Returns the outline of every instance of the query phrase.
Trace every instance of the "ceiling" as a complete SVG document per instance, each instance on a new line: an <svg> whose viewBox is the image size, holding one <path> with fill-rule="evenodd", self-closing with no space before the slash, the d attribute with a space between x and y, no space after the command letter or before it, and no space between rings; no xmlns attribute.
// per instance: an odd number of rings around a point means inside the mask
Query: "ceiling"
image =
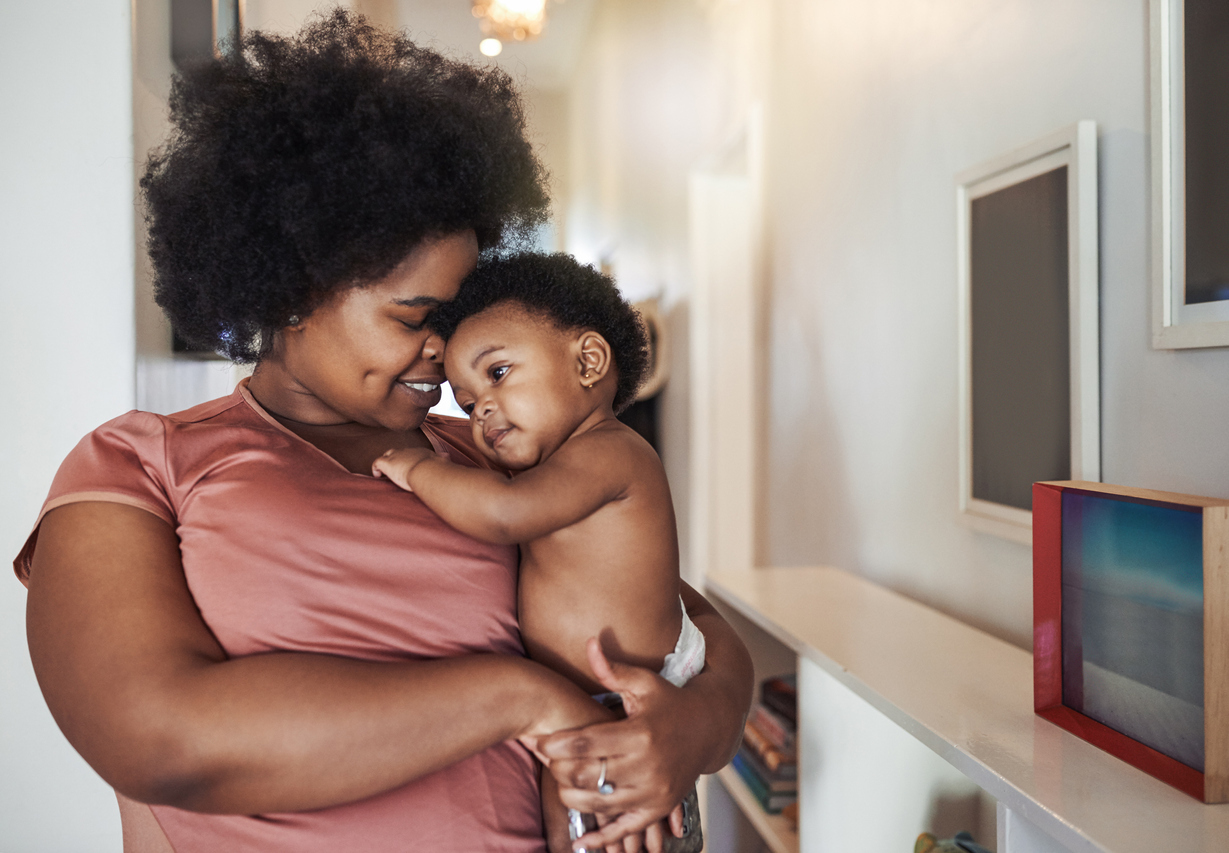
<svg viewBox="0 0 1229 853"><path fill-rule="evenodd" d="M597 0L549 0L547 7L548 21L541 35L532 42L506 42L502 53L496 58L485 57L477 49L482 36L479 21L471 14L471 0L396 0L398 25L408 30L414 39L431 45L442 52L482 62L495 62L525 86L541 89L557 89L565 86L574 69L587 33Z"/></svg>

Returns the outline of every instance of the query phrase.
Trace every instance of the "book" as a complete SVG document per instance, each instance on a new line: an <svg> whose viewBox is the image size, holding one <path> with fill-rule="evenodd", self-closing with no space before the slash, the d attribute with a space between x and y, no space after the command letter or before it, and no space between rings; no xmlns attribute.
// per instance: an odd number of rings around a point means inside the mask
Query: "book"
<svg viewBox="0 0 1229 853"><path fill-rule="evenodd" d="M797 783L797 765L788 765L781 770L775 772L770 770L760 761L756 755L744 746L740 748L736 756L742 756L742 762L751 770L756 773L768 788L772 790L786 791L796 789Z"/></svg>
<svg viewBox="0 0 1229 853"><path fill-rule="evenodd" d="M754 720L748 719L744 728L743 743L756 753L765 766L771 771L776 772L782 767L796 764L796 757L793 751L788 752L779 748L755 726Z"/></svg>
<svg viewBox="0 0 1229 853"><path fill-rule="evenodd" d="M753 708L750 718L757 730L767 738L776 747L786 753L792 753L795 749L795 726L782 716L761 704L757 703Z"/></svg>
<svg viewBox="0 0 1229 853"><path fill-rule="evenodd" d="M761 686L761 703L786 719L792 724L796 726L797 718L797 701L796 676L791 674L773 677L765 680Z"/></svg>
<svg viewBox="0 0 1229 853"><path fill-rule="evenodd" d="M750 792L767 812L771 814L779 813L782 809L797 800L797 791L771 791L764 784L745 764L739 761L739 756L736 755L732 765Z"/></svg>

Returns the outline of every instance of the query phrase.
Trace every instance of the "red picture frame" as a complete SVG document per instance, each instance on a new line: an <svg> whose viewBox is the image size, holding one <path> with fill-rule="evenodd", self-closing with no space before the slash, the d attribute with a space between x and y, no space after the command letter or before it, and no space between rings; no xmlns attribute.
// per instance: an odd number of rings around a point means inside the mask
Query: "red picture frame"
<svg viewBox="0 0 1229 853"><path fill-rule="evenodd" d="M1036 714L1153 776L1206 803L1229 803L1229 500L1218 499L1079 481L1036 482L1033 487L1034 633L1034 702ZM1119 498L1134 502L1193 509L1202 514L1203 542L1203 604L1204 768L1201 772L1064 704L1062 611L1063 527L1062 502L1064 492L1070 491Z"/></svg>

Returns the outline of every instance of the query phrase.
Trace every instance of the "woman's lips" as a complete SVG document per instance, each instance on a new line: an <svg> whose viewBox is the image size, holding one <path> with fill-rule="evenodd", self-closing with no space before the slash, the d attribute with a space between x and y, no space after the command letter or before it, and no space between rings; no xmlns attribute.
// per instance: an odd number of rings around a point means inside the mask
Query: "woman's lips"
<svg viewBox="0 0 1229 853"><path fill-rule="evenodd" d="M404 388L416 405L426 408L430 408L438 404L442 396L440 382L416 382L402 381L398 383Z"/></svg>

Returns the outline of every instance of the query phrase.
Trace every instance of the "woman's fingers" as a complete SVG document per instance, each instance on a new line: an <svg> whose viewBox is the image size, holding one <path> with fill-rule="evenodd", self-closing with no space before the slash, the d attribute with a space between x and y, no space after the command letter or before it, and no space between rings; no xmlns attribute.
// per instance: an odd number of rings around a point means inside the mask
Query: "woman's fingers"
<svg viewBox="0 0 1229 853"><path fill-rule="evenodd" d="M680 838L684 837L684 828L685 816L683 804L679 803L671 812L668 817L668 828L673 837Z"/></svg>
<svg viewBox="0 0 1229 853"><path fill-rule="evenodd" d="M661 821L657 821L646 828L644 835L644 846L648 853L662 853L664 845L664 835Z"/></svg>
<svg viewBox="0 0 1229 853"><path fill-rule="evenodd" d="M624 813L595 831L586 834L572 843L575 849L601 849L615 844L627 836L640 833L656 822L651 816L638 813ZM621 853L619 847L615 846L616 853Z"/></svg>
<svg viewBox="0 0 1229 853"><path fill-rule="evenodd" d="M586 650L588 661L595 677L607 690L620 694L626 714L630 716L639 711L644 699L662 686L671 686L656 674L644 668L611 661L606 657L599 641L595 636L587 641Z"/></svg>
<svg viewBox="0 0 1229 853"><path fill-rule="evenodd" d="M611 756L600 759L587 758L577 759L553 759L550 765L552 774L559 783L566 787L596 792L602 780L611 786L612 791L635 787L640 777L623 757ZM604 781L602 770L605 761Z"/></svg>
<svg viewBox="0 0 1229 853"><path fill-rule="evenodd" d="M641 805L643 798L635 788L630 787L618 788L610 794L601 794L594 790L571 788L559 786L559 799L568 807L586 813L611 816Z"/></svg>
<svg viewBox="0 0 1229 853"><path fill-rule="evenodd" d="M556 732L538 738L537 747L551 761L568 759L590 761L596 769L599 758L621 758L626 755L641 753L651 747L651 733L630 721L612 721Z"/></svg>

